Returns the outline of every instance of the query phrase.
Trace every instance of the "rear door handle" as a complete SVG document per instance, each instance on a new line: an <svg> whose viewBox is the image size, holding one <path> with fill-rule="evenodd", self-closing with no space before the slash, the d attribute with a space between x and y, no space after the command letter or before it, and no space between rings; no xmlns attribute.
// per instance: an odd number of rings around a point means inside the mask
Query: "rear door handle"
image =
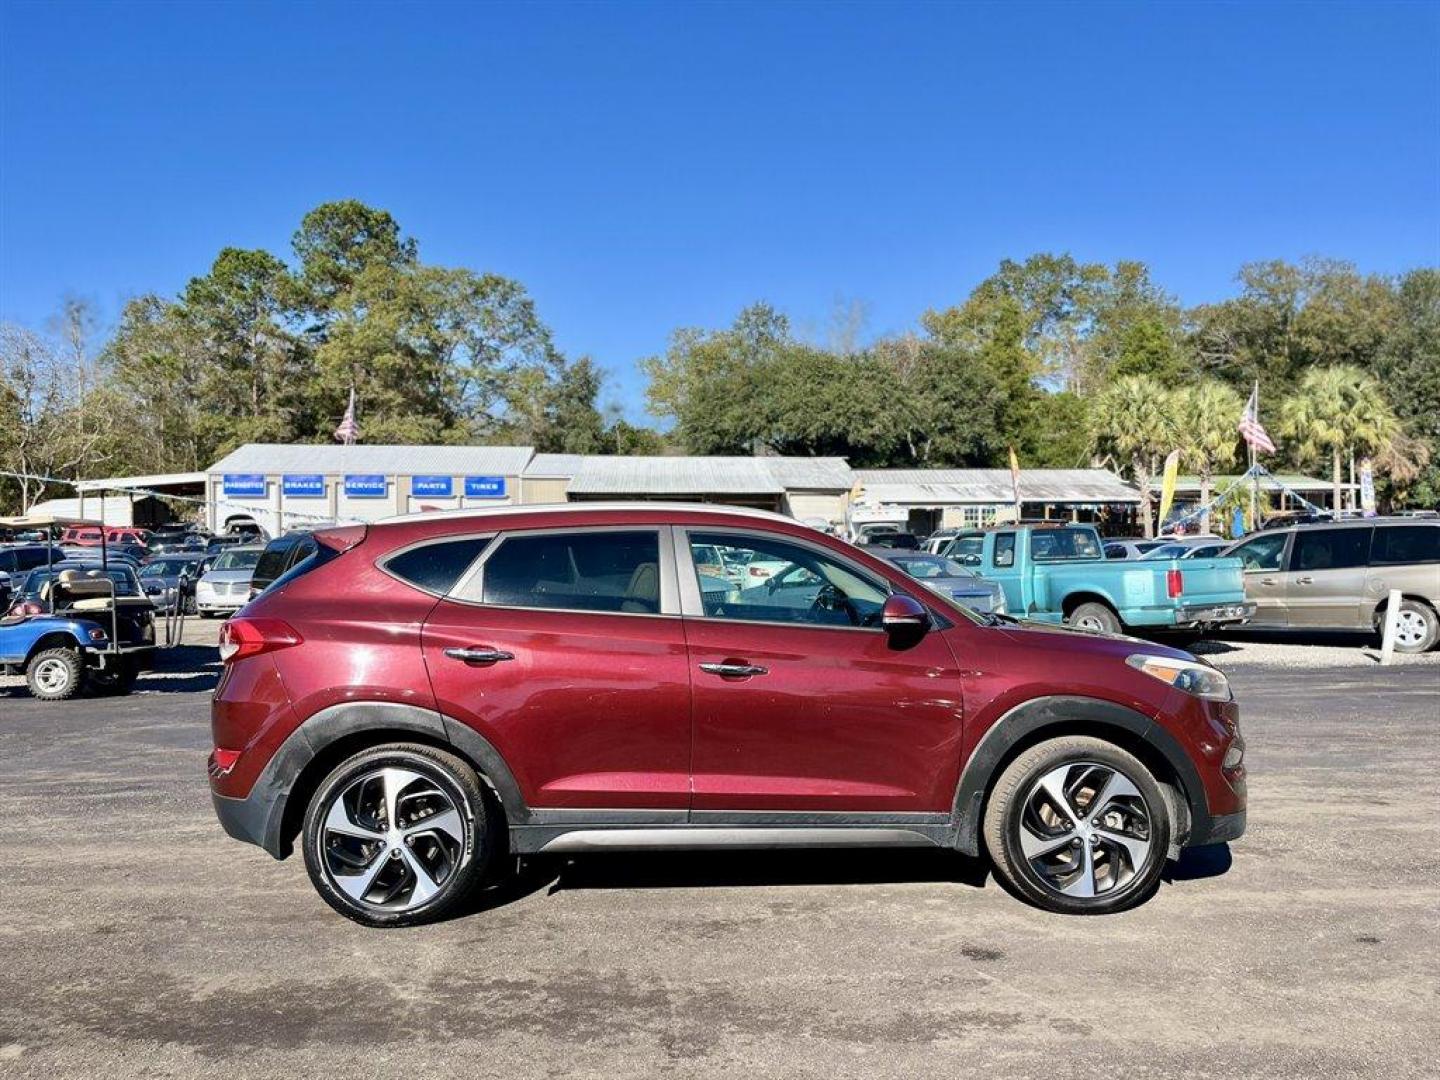
<svg viewBox="0 0 1440 1080"><path fill-rule="evenodd" d="M444 649L444 656L462 661L468 664L490 664L514 659L513 653L484 647L471 647L465 648L454 647Z"/></svg>
<svg viewBox="0 0 1440 1080"><path fill-rule="evenodd" d="M727 663L702 663L698 666L704 672L725 677L747 677L768 674L768 669L762 666L743 663Z"/></svg>
<svg viewBox="0 0 1440 1080"><path fill-rule="evenodd" d="M1296 578L1297 584L1313 584L1313 577L1307 576Z"/></svg>
<svg viewBox="0 0 1440 1080"><path fill-rule="evenodd" d="M1272 586L1276 584L1275 579L1271 578L1265 578L1260 581L1261 585Z"/></svg>

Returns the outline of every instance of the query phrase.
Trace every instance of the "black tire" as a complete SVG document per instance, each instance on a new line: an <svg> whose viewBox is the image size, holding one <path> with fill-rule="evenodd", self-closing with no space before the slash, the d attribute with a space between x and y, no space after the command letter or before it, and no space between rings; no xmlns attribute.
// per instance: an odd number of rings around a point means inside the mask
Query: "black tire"
<svg viewBox="0 0 1440 1080"><path fill-rule="evenodd" d="M86 671L83 658L78 649L62 646L39 651L32 656L26 666L27 686L32 697L44 701L61 701L73 698L82 690L86 681Z"/></svg>
<svg viewBox="0 0 1440 1080"><path fill-rule="evenodd" d="M983 820L985 842L998 875L1017 894L1044 910L1068 914L1106 914L1124 910L1146 900L1156 887L1168 853L1171 831L1170 810L1159 783L1139 759L1102 738L1068 736L1041 743L1021 753L1002 773L990 793ZM1118 772L1138 793L1139 809L1135 798L1108 799L1104 807L1085 803L1076 826L1059 825L1052 838L1062 842L1041 858L1028 858L1021 847L1021 832L1031 821L1036 804L1049 802L1039 784L1045 777L1066 768L1077 796L1099 797L1089 778ZM1129 861L1128 849L1106 839L1118 833L1136 836L1140 842L1149 844L1141 866ZM1091 812L1112 820L1108 807L1126 824L1091 839L1092 849L1079 834L1090 836ZM1086 874L1094 896L1068 895L1062 888L1083 882ZM1073 861L1086 850L1095 851L1089 860ZM1132 826L1142 819L1146 826L1142 831Z"/></svg>
<svg viewBox="0 0 1440 1080"><path fill-rule="evenodd" d="M331 907L352 920L371 927L399 927L434 922L462 909L483 881L491 855L503 842L503 822L487 800L481 780L470 765L453 754L420 744L394 743L363 751L340 763L318 787L307 808L303 827L302 852L313 886ZM463 824L463 838L453 843L454 851L438 860L445 873L428 880L439 881L433 896L415 904L413 891L419 886L414 859L425 857L421 848L406 841L406 851L397 843L388 856L383 849L390 840L350 840L330 832L327 840L326 818L333 803L354 791L367 792L376 775L388 768L417 774L456 809ZM379 870L372 887L358 899L337 884L335 865L359 866L356 879L372 868ZM389 903L377 894L384 890L386 875L401 883L398 897ZM435 851L444 835L435 831L430 839ZM393 859L394 872L381 865L388 858Z"/></svg>
<svg viewBox="0 0 1440 1080"><path fill-rule="evenodd" d="M1425 653L1434 647L1440 638L1440 617L1433 608L1421 601L1405 598L1399 606L1400 617L1407 621L1407 629L1414 627L1419 633L1418 639L1413 634L1407 634L1405 642L1397 635L1395 646L1396 651L1409 654ZM1382 616L1380 627L1383 639L1384 620Z"/></svg>
<svg viewBox="0 0 1440 1080"><path fill-rule="evenodd" d="M1065 622L1069 625L1091 629L1107 634L1119 634L1122 630L1122 624L1117 614L1105 604L1100 602L1087 602L1077 605L1065 618Z"/></svg>
<svg viewBox="0 0 1440 1080"><path fill-rule="evenodd" d="M91 689L104 696L121 696L129 694L133 689L139 673L138 664L130 657L119 657L105 667L92 669L87 672L88 683Z"/></svg>

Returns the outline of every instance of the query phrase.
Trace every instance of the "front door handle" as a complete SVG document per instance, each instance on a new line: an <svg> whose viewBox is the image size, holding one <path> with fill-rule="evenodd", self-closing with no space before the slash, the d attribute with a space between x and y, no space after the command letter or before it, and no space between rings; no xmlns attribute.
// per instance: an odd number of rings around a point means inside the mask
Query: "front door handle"
<svg viewBox="0 0 1440 1080"><path fill-rule="evenodd" d="M485 647L474 647L464 648L454 647L444 649L444 656L462 661L468 664L492 664L496 662L514 660L514 654L509 652Z"/></svg>
<svg viewBox="0 0 1440 1080"><path fill-rule="evenodd" d="M1272 586L1276 584L1275 579L1271 578L1264 578L1260 580L1260 584L1267 586Z"/></svg>
<svg viewBox="0 0 1440 1080"><path fill-rule="evenodd" d="M768 669L762 666L744 663L725 662L721 663L702 663L698 666L704 672L725 677L747 677L768 674Z"/></svg>
<svg viewBox="0 0 1440 1080"><path fill-rule="evenodd" d="M1296 578L1297 584L1313 584L1313 577L1307 576Z"/></svg>

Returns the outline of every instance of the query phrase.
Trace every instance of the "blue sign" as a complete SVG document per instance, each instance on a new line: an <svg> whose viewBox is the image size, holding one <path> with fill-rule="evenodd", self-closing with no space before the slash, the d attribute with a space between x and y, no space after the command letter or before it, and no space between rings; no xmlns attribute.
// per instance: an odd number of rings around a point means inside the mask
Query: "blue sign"
<svg viewBox="0 0 1440 1080"><path fill-rule="evenodd" d="M416 496L449 497L453 496L453 478L449 476L418 475L411 478L411 495Z"/></svg>
<svg viewBox="0 0 1440 1080"><path fill-rule="evenodd" d="M345 475L344 480L344 491L347 497L358 498L384 498L387 494L387 484L385 474L361 474L359 475Z"/></svg>
<svg viewBox="0 0 1440 1080"><path fill-rule="evenodd" d="M225 474L223 478L223 491L226 496L233 497L264 497L267 492L267 484L263 474Z"/></svg>
<svg viewBox="0 0 1440 1080"><path fill-rule="evenodd" d="M288 497L325 497L325 484L323 474L284 474L282 478L282 493Z"/></svg>
<svg viewBox="0 0 1440 1080"><path fill-rule="evenodd" d="M506 481L504 476L466 476L465 481L465 496L473 498L504 498L506 494Z"/></svg>

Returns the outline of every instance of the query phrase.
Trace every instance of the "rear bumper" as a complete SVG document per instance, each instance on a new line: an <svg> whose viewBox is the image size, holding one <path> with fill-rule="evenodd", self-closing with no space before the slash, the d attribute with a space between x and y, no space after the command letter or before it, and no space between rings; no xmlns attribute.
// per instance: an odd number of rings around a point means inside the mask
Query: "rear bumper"
<svg viewBox="0 0 1440 1080"><path fill-rule="evenodd" d="M258 785L249 797L233 798L220 795L212 791L212 800L217 818L225 832L232 838L256 845L277 859L285 859L291 852L291 845L282 838L280 810L284 807L278 795Z"/></svg>
<svg viewBox="0 0 1440 1080"><path fill-rule="evenodd" d="M1207 605L1188 605L1177 607L1175 611L1175 622L1176 626L1195 625L1210 625L1247 622L1254 616L1257 606L1253 601L1240 603Z"/></svg>

